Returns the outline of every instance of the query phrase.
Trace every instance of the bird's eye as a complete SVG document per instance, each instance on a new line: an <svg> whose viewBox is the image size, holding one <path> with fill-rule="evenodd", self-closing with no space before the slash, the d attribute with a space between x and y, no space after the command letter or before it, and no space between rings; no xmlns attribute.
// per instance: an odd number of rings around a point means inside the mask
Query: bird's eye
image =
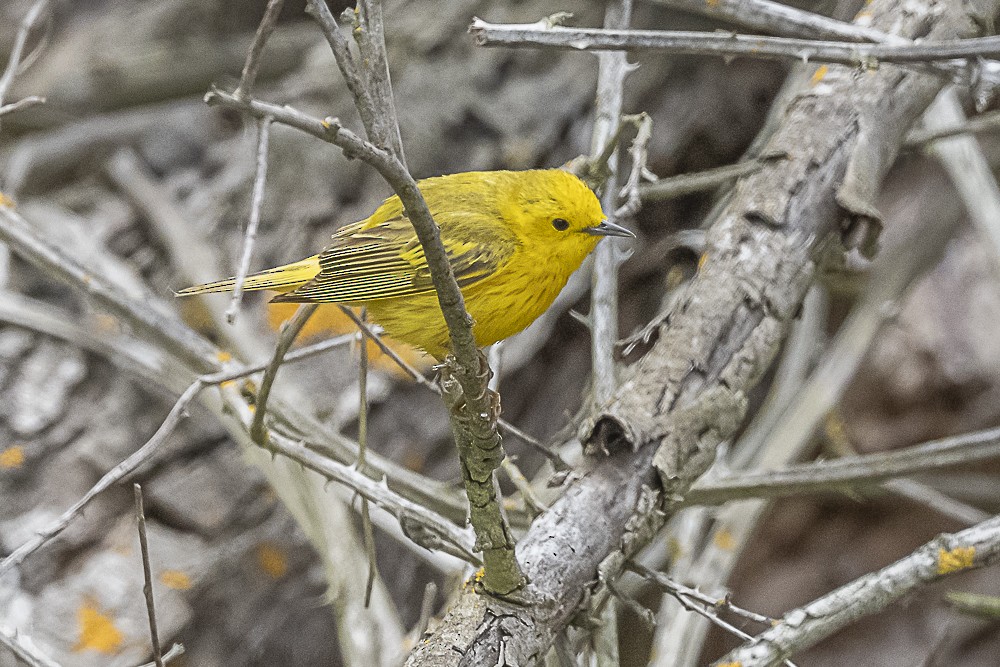
<svg viewBox="0 0 1000 667"><path fill-rule="evenodd" d="M567 220L561 218L557 218L552 221L552 225L556 230L561 231L565 231L569 228L570 224Z"/></svg>

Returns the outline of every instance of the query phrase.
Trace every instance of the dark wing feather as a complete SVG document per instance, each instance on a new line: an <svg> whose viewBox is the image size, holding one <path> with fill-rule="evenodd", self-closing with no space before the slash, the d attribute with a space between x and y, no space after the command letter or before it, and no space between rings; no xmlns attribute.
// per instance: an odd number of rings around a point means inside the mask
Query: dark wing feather
<svg viewBox="0 0 1000 667"><path fill-rule="evenodd" d="M394 216L366 229L366 223L360 223L343 228L333 238L333 243L319 255L320 273L311 281L291 292L276 297L275 301L357 303L380 299L395 298L432 292L433 286L425 256L409 221L401 216ZM464 288L494 273L515 251L514 237L504 238L472 224L454 225L455 220L443 220L438 216L438 223L458 233L442 234L443 242L458 283Z"/></svg>

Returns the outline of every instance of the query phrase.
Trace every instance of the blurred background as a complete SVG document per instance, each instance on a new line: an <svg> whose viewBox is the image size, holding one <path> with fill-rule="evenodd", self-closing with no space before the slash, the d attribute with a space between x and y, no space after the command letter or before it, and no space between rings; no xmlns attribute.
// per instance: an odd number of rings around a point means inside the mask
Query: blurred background
<svg viewBox="0 0 1000 667"><path fill-rule="evenodd" d="M256 123L201 102L211 84L232 90L265 5L263 0L59 1L27 44L31 55L6 100L41 94L47 103L3 118L0 128L0 189L39 233L111 280L118 288L180 318L236 357L252 363L268 359L277 326L293 312L248 293L236 328L222 323L227 298L174 301L172 290L236 272L255 168ZM135 479L145 486L161 641L182 641L187 651L175 666L343 664L326 568L302 530L210 411L197 406ZM956 229L892 313L822 434L810 446L810 458L888 450L996 424L1000 416L1000 292L997 258L970 226L949 181L933 159L913 149L902 153L877 204L885 217L882 252L905 243L930 220ZM77 500L105 472L150 438L177 396L169 388L128 372L79 332L115 340L128 330L73 291L0 248L0 555L6 555ZM572 11L574 26L600 26L604 4L572 0L515 2L388 0L384 5L391 71L409 168L417 178L460 171L558 166L589 150L597 69L594 54L476 47L465 31L474 15L493 22L532 22L558 11ZM711 523L714 510L700 510L698 535L685 537L675 521L646 556L663 568L714 547L737 555L729 586L736 604L773 617L903 556L939 532L963 528L963 516L884 488L852 494L820 494L774 502L744 544ZM127 665L148 660L149 646L129 484L105 491L65 532L0 581L0 625L21 630L62 665ZM737 162L761 129L788 70L777 63L643 54L626 82L626 112L647 112L654 120L648 167L661 178ZM314 254L337 227L366 217L391 191L374 171L331 146L275 124L254 270ZM799 655L799 665L997 665L1000 646L997 624L962 616L942 600L947 589L1000 594L995 569L953 577ZM587 275L581 275L548 318L504 346L500 384L505 419L546 443L571 441L588 394L589 335L568 311L588 311ZM639 234L620 276L622 337L641 329L696 267L698 243L678 242L678 232L698 229L719 193L709 192L645 205L631 227ZM446 415L438 398L377 357L370 376L369 447L401 465L451 485L461 483ZM256 96L361 127L328 47L300 1L288 0L264 55ZM403 632L418 625L427 582L436 582L433 611L439 613L463 576L462 568L403 545L405 537L376 533L379 571ZM284 369L278 379L326 426L357 436L357 349L344 349ZM814 362L864 289L871 267L864 265L816 290L808 358ZM917 481L983 514L1000 511L1000 468L980 464L925 476ZM722 25L645 0L635 7L634 27L711 30ZM623 665L648 664L654 630L624 609L620 632ZM4 62L32 0L6 0L0 7L0 62ZM335 307L321 308L305 333L312 339L355 330ZM542 456L510 436L506 446L528 477L549 475ZM74 330L60 338L17 325L16 312L72 322ZM705 664L739 641L713 629L696 664ZM677 603L637 584L631 593L654 610ZM849 18L857 6L825 2L801 7ZM980 139L988 158L1000 162L1000 144L988 134ZM415 640L411 634L386 652L401 655ZM401 350L415 365L430 366L418 352ZM752 399L759 406L770 387L768 377ZM18 663L0 647L0 667Z"/></svg>

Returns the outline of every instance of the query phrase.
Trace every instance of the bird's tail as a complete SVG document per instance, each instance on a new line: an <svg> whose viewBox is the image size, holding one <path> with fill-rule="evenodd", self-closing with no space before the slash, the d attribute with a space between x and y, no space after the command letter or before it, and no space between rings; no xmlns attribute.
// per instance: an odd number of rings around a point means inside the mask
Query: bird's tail
<svg viewBox="0 0 1000 667"><path fill-rule="evenodd" d="M247 276L243 284L243 289L247 291L270 289L281 292L289 292L299 287L314 278L320 271L318 254L300 261L259 272ZM177 291L176 296L182 296L218 292L229 292L234 289L235 277L190 287Z"/></svg>

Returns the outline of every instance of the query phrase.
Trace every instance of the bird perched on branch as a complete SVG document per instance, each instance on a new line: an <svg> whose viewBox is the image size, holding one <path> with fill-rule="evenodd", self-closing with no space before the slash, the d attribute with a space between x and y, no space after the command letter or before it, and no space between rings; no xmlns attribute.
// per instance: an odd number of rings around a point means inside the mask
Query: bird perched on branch
<svg viewBox="0 0 1000 667"><path fill-rule="evenodd" d="M523 330L549 307L569 278L604 236L635 237L629 230L607 221L596 196L580 179L565 170L470 172L425 179L417 184L440 231L441 238L473 323L473 333L480 348ZM391 337L420 348L442 361L449 351L450 339L422 248L397 196L388 198L368 219L340 228L322 253L246 277L243 290L278 290L274 302L331 303L364 307ZM178 296L233 290L234 278L182 289Z"/></svg>

